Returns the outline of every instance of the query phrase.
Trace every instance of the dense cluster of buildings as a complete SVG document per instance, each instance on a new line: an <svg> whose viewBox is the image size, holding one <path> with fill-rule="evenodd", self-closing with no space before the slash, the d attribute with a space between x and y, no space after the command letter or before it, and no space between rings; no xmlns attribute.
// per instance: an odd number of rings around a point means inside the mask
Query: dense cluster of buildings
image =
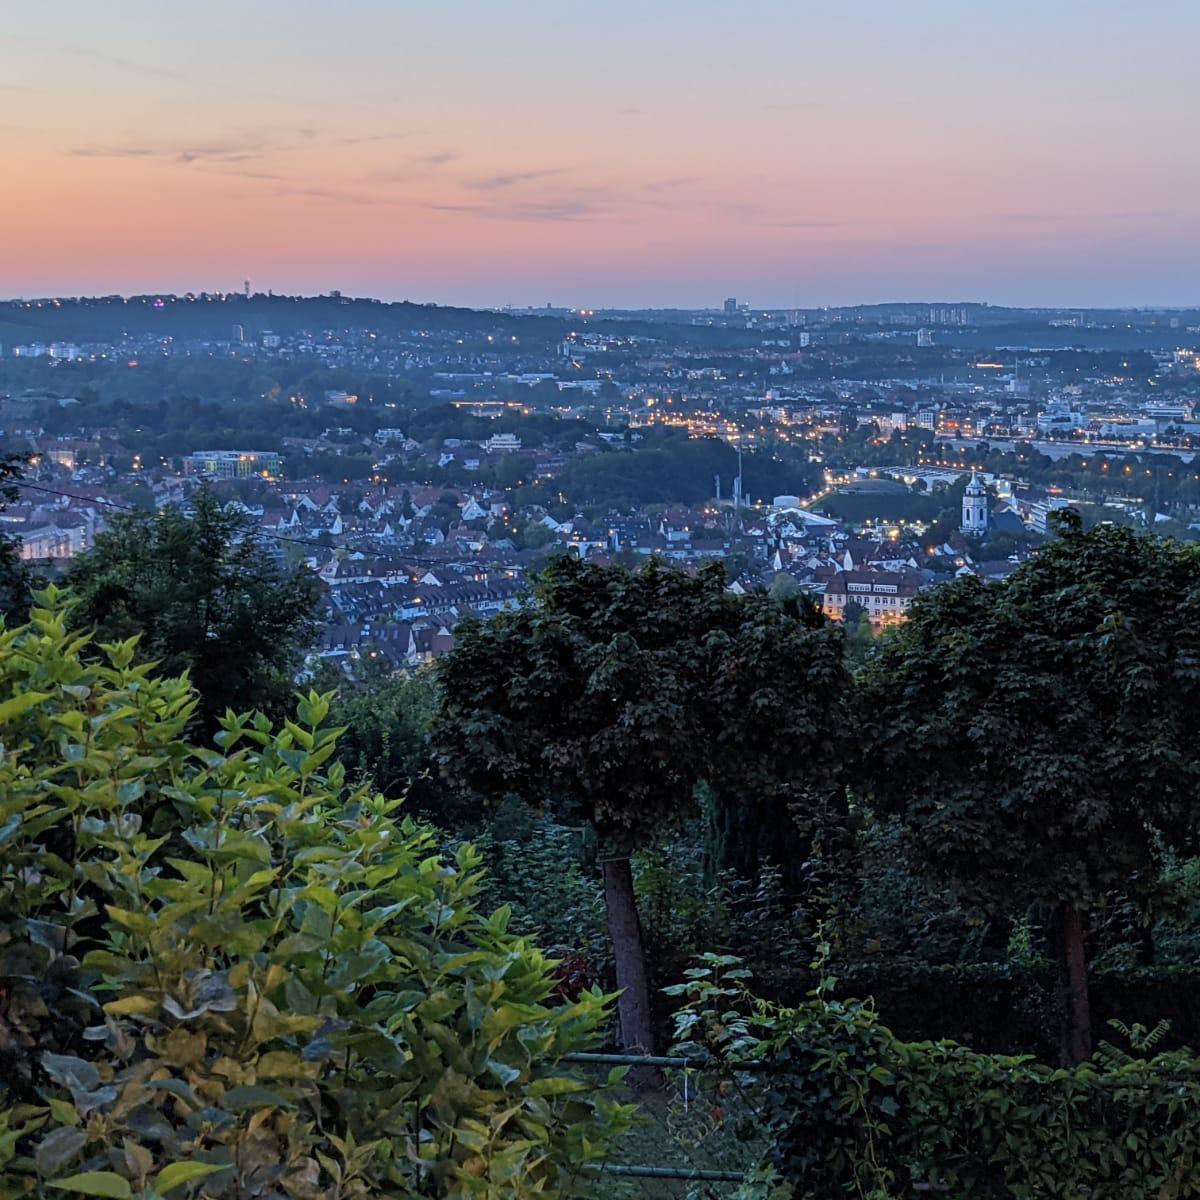
<svg viewBox="0 0 1200 1200"><path fill-rule="evenodd" d="M29 560L58 564L89 550L114 510L187 503L195 488L209 483L256 521L271 551L314 570L324 591L328 621L315 653L347 666L369 655L398 667L419 666L449 649L460 620L491 615L519 602L531 574L550 552L631 565L655 554L688 568L721 559L735 591L774 586L782 575L815 597L831 617L885 625L900 620L921 591L965 571L996 580L1013 571L1070 496L1019 476L970 472L980 443L1056 456L1161 451L1188 465L1200 427L1200 330L1191 317L1115 314L1102 321L1052 313L1019 345L1006 344L996 310L958 304L760 313L732 299L713 312L686 314L598 314L580 310L537 310L526 325L477 313L452 319L416 309L425 326L373 328L368 305L339 327L274 330L243 316L214 333L169 332L171 313L230 303L227 298L140 298L147 319L111 338L22 341L0 356L0 428L6 449L30 456L27 484L0 517ZM247 379L293 378L302 367L317 384L276 384L268 394L222 397L234 428L241 406L272 403L279 419L270 439L214 447L211 437L150 461L135 423L93 419L97 395L151 360L172 370L198 362L247 368ZM767 495L741 472L713 480L709 499L599 506L565 496L558 484L582 458L633 453L664 430L675 437L715 439L824 473L821 495ZM821 511L825 494L869 494L871 487L961 498L961 515L931 531L926 520L841 519ZM432 408L457 418L506 418L483 433L410 436L411 414ZM406 388L407 409L374 394L379 380ZM540 418L541 432L513 426L518 417ZM314 415L305 430L293 428L298 413Z"/></svg>

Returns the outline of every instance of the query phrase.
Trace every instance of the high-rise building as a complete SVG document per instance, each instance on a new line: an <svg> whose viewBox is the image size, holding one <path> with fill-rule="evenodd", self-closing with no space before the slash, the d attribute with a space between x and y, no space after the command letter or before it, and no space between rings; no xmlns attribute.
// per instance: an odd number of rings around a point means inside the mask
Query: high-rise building
<svg viewBox="0 0 1200 1200"><path fill-rule="evenodd" d="M934 306L929 307L929 323L935 325L941 325L964 326L970 324L970 310L965 306Z"/></svg>
<svg viewBox="0 0 1200 1200"><path fill-rule="evenodd" d="M723 305L724 314L728 316L736 316L738 311L738 303L736 298L726 298Z"/></svg>

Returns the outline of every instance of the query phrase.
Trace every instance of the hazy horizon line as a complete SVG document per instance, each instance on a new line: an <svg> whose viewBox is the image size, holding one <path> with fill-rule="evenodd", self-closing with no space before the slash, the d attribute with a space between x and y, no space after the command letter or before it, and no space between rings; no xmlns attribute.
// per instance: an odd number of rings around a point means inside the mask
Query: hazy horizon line
<svg viewBox="0 0 1200 1200"><path fill-rule="evenodd" d="M366 302L382 304L408 304L419 307L454 308L480 312L514 310L535 315L542 310L596 313L615 312L641 313L674 311L723 315L722 303L691 305L681 303L639 304L575 304L543 301L536 303L507 302L502 304L480 302L429 300L369 294L351 294L333 288L327 291L301 292L251 291L249 299L301 300L340 299L349 302ZM1018 303L958 298L864 300L836 304L786 303L752 304L738 300L739 308L753 312L814 312L852 309L943 306L1036 312L1139 312L1179 312L1200 311L1200 300L1193 304L1167 304L1136 302L1126 304L1066 303ZM241 289L224 290L201 288L182 291L158 290L127 292L65 293L0 297L0 304L19 305L61 302L94 302L150 298L215 296L226 300L245 297Z"/></svg>

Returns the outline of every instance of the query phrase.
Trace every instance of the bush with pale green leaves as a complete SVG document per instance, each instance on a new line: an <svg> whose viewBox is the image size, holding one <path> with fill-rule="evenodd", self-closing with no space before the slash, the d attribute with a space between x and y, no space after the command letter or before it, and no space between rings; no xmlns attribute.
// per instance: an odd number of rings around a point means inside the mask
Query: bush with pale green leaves
<svg viewBox="0 0 1200 1200"><path fill-rule="evenodd" d="M591 992L572 1004L557 1001L548 961L530 941L509 932L504 908L488 917L475 908L480 859L470 846L446 861L427 830L397 813L397 803L348 786L335 756L337 730L324 727L330 698L311 693L281 730L256 717L227 715L215 749L190 746L185 737L196 701L186 679L164 679L135 661L132 642L96 648L68 629L69 602L52 589L40 596L28 626L0 632L0 1200L22 1196L343 1198L398 1197L572 1198L588 1194L589 1166L608 1156L633 1114L561 1064L565 1054L595 1046L610 1018L610 998Z"/></svg>

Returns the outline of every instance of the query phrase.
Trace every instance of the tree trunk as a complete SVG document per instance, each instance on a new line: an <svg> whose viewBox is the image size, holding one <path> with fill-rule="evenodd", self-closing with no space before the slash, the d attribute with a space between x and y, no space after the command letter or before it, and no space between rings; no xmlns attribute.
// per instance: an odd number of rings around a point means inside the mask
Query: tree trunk
<svg viewBox="0 0 1200 1200"><path fill-rule="evenodd" d="M1156 950L1153 924L1148 920L1141 926L1139 931L1137 955L1136 961L1138 966L1154 966L1156 959Z"/></svg>
<svg viewBox="0 0 1200 1200"><path fill-rule="evenodd" d="M1064 902L1058 909L1058 949L1064 1006L1062 1054L1064 1065L1075 1065L1089 1059L1092 1049L1092 1040L1083 919L1079 910Z"/></svg>
<svg viewBox="0 0 1200 1200"><path fill-rule="evenodd" d="M602 863L605 901L610 935L613 946L617 987L622 990L618 1000L618 1011L621 1044L624 1051L633 1054L654 1054L653 1029L644 950L634 891L631 862L627 857L607 860Z"/></svg>

